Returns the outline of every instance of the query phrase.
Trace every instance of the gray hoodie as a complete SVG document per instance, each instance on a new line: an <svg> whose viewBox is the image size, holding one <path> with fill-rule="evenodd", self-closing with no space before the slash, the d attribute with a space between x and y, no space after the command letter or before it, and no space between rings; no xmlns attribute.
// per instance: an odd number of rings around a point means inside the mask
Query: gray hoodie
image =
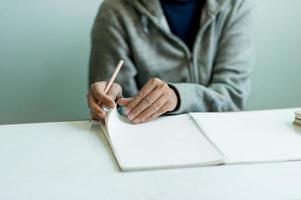
<svg viewBox="0 0 301 200"><path fill-rule="evenodd" d="M186 44L171 32L161 7L159 0L105 0L101 5L92 30L92 43L89 73L89 83L106 80L111 76L118 61L124 59L125 63L116 80L122 87L124 96L128 97L135 96L148 80L156 77L168 83L178 94L180 102L178 108L171 114L177 114L189 112L228 111L235 111L243 109L250 91L250 75L253 66L254 54L251 37L253 13L251 3L247 0L207 0L201 16L200 29L196 37L195 44L191 52Z"/></svg>

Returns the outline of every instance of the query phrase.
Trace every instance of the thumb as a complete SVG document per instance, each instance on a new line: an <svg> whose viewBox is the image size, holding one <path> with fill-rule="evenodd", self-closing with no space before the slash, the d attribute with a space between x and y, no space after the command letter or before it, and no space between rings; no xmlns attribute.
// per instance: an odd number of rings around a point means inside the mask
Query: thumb
<svg viewBox="0 0 301 200"><path fill-rule="evenodd" d="M133 98L120 98L117 102L117 104L123 107L127 107L130 102Z"/></svg>

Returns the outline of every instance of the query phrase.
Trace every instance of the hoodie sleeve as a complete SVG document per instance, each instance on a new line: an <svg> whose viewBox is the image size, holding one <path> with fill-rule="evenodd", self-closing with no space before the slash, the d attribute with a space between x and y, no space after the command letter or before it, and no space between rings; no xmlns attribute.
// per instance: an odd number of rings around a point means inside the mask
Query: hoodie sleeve
<svg viewBox="0 0 301 200"><path fill-rule="evenodd" d="M225 23L222 35L219 41L218 48L214 63L212 78L210 84L206 87L200 84L186 83L168 83L177 91L180 100L178 108L169 114L177 114L189 112L210 112L235 111L243 109L250 91L250 75L252 70L255 54L253 49L251 36L252 32L252 17L253 15L250 3L247 1L241 1L239 5L234 5Z"/></svg>
<svg viewBox="0 0 301 200"><path fill-rule="evenodd" d="M125 31L122 29L121 20L118 19L118 16L108 1L105 1L101 6L95 19L91 34L91 50L90 54L89 75L89 86L93 83L99 81L105 81L109 79L112 75L118 62L122 59L124 60L124 65L120 71L115 81L120 84L123 90L123 94L127 97L136 95L138 90L135 79L137 72L135 67L130 57L129 46L127 42L127 37Z"/></svg>

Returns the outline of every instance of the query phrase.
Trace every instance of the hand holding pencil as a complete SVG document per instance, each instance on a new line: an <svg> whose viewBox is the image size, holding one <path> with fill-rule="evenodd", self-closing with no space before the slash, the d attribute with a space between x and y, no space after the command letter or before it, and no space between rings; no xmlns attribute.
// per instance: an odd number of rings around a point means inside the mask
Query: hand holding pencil
<svg viewBox="0 0 301 200"><path fill-rule="evenodd" d="M116 68L109 81L102 81L93 83L87 96L88 105L91 111L91 119L94 120L102 120L105 118L106 114L104 108L108 108L111 109L115 107L115 101L122 96L122 89L120 85L116 83L114 83L114 81L124 62L125 61L121 60L116 67Z"/></svg>
<svg viewBox="0 0 301 200"><path fill-rule="evenodd" d="M148 81L139 92L138 95L130 98L122 98L122 90L121 86L114 82L115 79L119 71L123 64L122 59L117 66L109 82L105 81L97 82L91 85L90 92L87 94L88 104L91 111L91 120L101 120L105 119L106 115L105 109L107 108L111 109L115 107L115 102L118 100L119 105L126 108L126 112L128 115L128 119L135 124L147 122L152 120L160 116L169 111L173 111L178 105L179 100L175 90L166 83L158 78L153 78Z"/></svg>

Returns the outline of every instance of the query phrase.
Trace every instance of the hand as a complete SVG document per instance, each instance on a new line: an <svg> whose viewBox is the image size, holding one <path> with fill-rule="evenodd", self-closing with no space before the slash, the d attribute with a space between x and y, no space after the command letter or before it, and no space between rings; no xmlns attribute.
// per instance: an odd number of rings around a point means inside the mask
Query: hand
<svg viewBox="0 0 301 200"><path fill-rule="evenodd" d="M103 107L110 108L112 108L111 109L115 107L115 101L122 96L122 89L119 84L113 83L106 95L104 92L107 82L105 81L101 81L103 82L96 82L92 84L90 90L87 95L87 100L89 108L90 108L92 119L97 120L102 120L105 118L106 114L104 110L103 111Z"/></svg>
<svg viewBox="0 0 301 200"><path fill-rule="evenodd" d="M129 99L124 99L126 98L119 99L118 104L122 106L126 107L126 111L128 114L128 119L136 124L150 121L158 117L167 112L175 109L177 105L178 101L177 95L173 89L169 87L166 83L161 80L157 78L153 78L145 84L143 88L139 92L137 96Z"/></svg>

